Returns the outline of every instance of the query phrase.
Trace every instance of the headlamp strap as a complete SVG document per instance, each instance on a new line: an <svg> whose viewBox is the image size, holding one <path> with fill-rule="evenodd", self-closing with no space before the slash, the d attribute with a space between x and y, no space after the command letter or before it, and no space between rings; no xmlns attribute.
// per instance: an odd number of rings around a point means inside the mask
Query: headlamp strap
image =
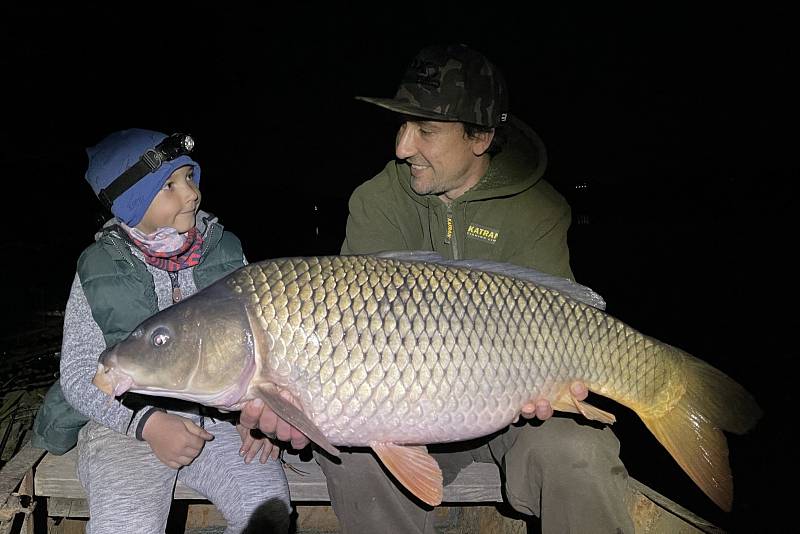
<svg viewBox="0 0 800 534"><path fill-rule="evenodd" d="M136 183L145 175L152 172L152 167L149 161L144 157L153 150L148 150L148 152L136 163L130 167L105 188L99 191L98 197L105 207L110 211L112 207L114 200Z"/></svg>
<svg viewBox="0 0 800 534"><path fill-rule="evenodd" d="M160 168L163 162L172 160L182 155L190 153L194 146L194 142L190 135L177 133L166 138L154 148L149 149L142 155L138 161L127 169L110 184L98 192L98 198L110 212L115 199L121 195L146 175Z"/></svg>

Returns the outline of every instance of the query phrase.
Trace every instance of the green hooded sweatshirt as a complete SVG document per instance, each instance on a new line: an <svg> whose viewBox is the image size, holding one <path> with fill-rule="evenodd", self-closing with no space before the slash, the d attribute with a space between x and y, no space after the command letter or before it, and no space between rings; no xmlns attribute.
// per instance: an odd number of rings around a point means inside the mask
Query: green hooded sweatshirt
<svg viewBox="0 0 800 534"><path fill-rule="evenodd" d="M476 185L448 205L435 195L419 195L412 190L410 168L406 163L397 160L389 162L381 173L357 188L350 198L345 240L341 250L342 254L369 254L383 251L408 250L435 251L449 259L483 259L506 262L574 280L569 264L567 233L571 219L571 210L565 199L542 178L546 165L546 153L543 143L536 133L521 121L512 117L507 126L507 143L500 153L494 156L486 173Z"/></svg>

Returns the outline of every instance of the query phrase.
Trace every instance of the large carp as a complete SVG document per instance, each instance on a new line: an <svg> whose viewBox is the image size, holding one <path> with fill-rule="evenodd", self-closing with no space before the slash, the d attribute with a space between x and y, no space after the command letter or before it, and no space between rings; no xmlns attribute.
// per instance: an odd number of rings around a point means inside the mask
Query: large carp
<svg viewBox="0 0 800 534"><path fill-rule="evenodd" d="M430 254L394 253L380 255L289 258L259 262L243 267L208 288L144 321L128 338L102 354L94 384L115 397L127 391L181 398L228 410L238 409L244 401L258 397L327 452L337 456L336 446L370 446L396 478L422 500L434 506L442 501L442 478L438 466L423 445L464 440L489 434L511 424L527 401L543 396L555 409L581 413L591 419L613 423L614 416L571 397L569 384L582 380L590 390L631 408L700 488L720 507L730 511L733 496L725 431L743 433L753 426L761 411L748 393L724 373L678 349L642 334L602 311L605 302L589 289L565 280L509 265L486 262L453 262ZM282 398L283 389L292 394L296 406Z"/></svg>

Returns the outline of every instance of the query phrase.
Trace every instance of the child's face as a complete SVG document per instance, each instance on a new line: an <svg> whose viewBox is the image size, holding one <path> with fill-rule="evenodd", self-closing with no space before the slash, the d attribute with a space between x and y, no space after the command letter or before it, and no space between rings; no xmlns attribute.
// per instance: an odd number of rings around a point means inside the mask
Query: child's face
<svg viewBox="0 0 800 534"><path fill-rule="evenodd" d="M159 227L173 227L180 233L186 232L195 226L195 215L200 205L201 195L193 180L193 168L190 164L177 169L172 173L151 203L141 221L135 226L142 232L148 234L155 232Z"/></svg>

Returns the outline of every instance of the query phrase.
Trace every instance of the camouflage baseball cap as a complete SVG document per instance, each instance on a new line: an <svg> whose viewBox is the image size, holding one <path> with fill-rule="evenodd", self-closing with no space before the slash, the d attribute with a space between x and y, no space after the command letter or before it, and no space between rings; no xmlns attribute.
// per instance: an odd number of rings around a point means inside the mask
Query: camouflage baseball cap
<svg viewBox="0 0 800 534"><path fill-rule="evenodd" d="M463 45L431 45L420 51L409 66L394 98L380 98L357 96L356 98L399 113L433 120L466 122L488 127L495 127L506 122L508 118L508 98L506 84L501 72L480 53Z"/></svg>

